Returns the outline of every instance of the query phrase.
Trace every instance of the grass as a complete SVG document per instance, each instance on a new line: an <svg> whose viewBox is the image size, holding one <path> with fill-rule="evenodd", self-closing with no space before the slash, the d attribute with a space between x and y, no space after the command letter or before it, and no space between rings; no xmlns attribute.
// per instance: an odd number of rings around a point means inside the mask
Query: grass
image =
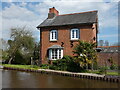
<svg viewBox="0 0 120 90"><path fill-rule="evenodd" d="M107 75L113 75L120 76L120 73L116 72L107 72Z"/></svg>
<svg viewBox="0 0 120 90"><path fill-rule="evenodd" d="M44 65L40 67L35 65L20 65L6 64L2 64L3 66L8 67L16 68L25 69L31 69L35 70L42 69L48 69L48 66ZM107 71L106 75L113 75L120 76L120 73L116 72L113 72ZM85 72L88 73L100 74L101 73L97 70L93 71L90 71L92 70ZM104 72L103 74L105 74Z"/></svg>
<svg viewBox="0 0 120 90"><path fill-rule="evenodd" d="M40 67L35 65L19 65L7 64L2 64L3 66L8 67L16 68L25 69L32 69L36 70L40 69Z"/></svg>
<svg viewBox="0 0 120 90"><path fill-rule="evenodd" d="M107 70L106 75L113 75L120 76L120 73L118 72L112 72L108 71ZM86 73L90 73L99 74L101 73L97 70L95 71L89 71ZM105 74L104 72L103 74Z"/></svg>

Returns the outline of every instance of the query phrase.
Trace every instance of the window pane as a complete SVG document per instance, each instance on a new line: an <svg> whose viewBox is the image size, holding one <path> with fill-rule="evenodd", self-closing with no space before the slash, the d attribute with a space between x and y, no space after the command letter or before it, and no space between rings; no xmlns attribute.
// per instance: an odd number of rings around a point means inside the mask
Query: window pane
<svg viewBox="0 0 120 90"><path fill-rule="evenodd" d="M56 30L52 30L50 33L50 40L56 40L57 38L57 31Z"/></svg>
<svg viewBox="0 0 120 90"><path fill-rule="evenodd" d="M76 30L76 38L78 38L78 30Z"/></svg>
<svg viewBox="0 0 120 90"><path fill-rule="evenodd" d="M61 57L61 49L59 49L59 60Z"/></svg>
<svg viewBox="0 0 120 90"><path fill-rule="evenodd" d="M72 38L74 38L74 30L72 30Z"/></svg>
<svg viewBox="0 0 120 90"><path fill-rule="evenodd" d="M52 60L54 57L53 49L51 50L52 52Z"/></svg>
<svg viewBox="0 0 120 90"><path fill-rule="evenodd" d="M57 49L55 49L55 59L57 59Z"/></svg>
<svg viewBox="0 0 120 90"><path fill-rule="evenodd" d="M51 49L51 57L53 60L57 59L61 59L61 49Z"/></svg>
<svg viewBox="0 0 120 90"><path fill-rule="evenodd" d="M79 37L79 29L71 29L71 39L78 39Z"/></svg>
<svg viewBox="0 0 120 90"><path fill-rule="evenodd" d="M55 35L54 39L58 38L57 37L56 33L57 34L56 30L54 33Z"/></svg>
<svg viewBox="0 0 120 90"><path fill-rule="evenodd" d="M52 32L52 40L53 38L53 30Z"/></svg>

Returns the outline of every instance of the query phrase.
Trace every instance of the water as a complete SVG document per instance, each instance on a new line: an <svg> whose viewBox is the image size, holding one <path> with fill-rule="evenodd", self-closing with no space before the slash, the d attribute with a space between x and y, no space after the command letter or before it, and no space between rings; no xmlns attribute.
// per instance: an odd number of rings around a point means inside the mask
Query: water
<svg viewBox="0 0 120 90"><path fill-rule="evenodd" d="M1 73L2 71L2 88L117 88L119 87L118 83L112 83L104 81L100 81L87 79L76 78L72 77L68 77L57 75L43 74L31 72L32 73L28 72L24 72L11 70L0 70Z"/></svg>

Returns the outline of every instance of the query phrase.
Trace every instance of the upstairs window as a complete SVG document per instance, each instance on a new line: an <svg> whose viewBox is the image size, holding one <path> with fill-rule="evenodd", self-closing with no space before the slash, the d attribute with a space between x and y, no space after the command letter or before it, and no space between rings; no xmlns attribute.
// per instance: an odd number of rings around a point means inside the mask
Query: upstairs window
<svg viewBox="0 0 120 90"><path fill-rule="evenodd" d="M71 40L78 40L80 36L80 34L79 29L75 28L77 29L71 29Z"/></svg>
<svg viewBox="0 0 120 90"><path fill-rule="evenodd" d="M56 41L58 36L57 34L57 30L51 30L50 33L50 41Z"/></svg>

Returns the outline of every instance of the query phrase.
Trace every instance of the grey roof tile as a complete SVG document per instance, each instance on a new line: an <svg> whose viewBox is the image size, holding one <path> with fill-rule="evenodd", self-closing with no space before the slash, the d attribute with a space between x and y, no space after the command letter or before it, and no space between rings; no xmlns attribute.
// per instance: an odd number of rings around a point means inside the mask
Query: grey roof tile
<svg viewBox="0 0 120 90"><path fill-rule="evenodd" d="M97 11L89 11L91 12L78 13L74 14L62 15L57 16L51 19L47 19L43 21L40 25L37 26L37 28L51 26L57 26L66 25L77 24L92 23L96 22L97 18Z"/></svg>

